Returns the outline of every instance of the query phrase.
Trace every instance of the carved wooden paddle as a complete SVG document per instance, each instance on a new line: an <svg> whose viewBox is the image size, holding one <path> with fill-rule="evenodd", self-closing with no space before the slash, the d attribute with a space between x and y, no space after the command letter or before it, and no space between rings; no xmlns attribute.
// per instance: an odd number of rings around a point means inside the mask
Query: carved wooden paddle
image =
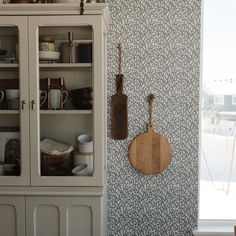
<svg viewBox="0 0 236 236"><path fill-rule="evenodd" d="M128 122L127 101L127 97L123 92L123 79L124 75L121 72L121 45L119 42L118 46L119 54L119 74L116 75L116 92L117 93L112 96L112 138L116 140L119 140L126 139L128 135Z"/></svg>
<svg viewBox="0 0 236 236"><path fill-rule="evenodd" d="M154 97L153 93L148 96L149 110L149 121L147 125L148 131L136 137L131 144L129 148L129 159L133 167L138 171L146 175L153 175L161 172L165 170L171 162L172 158L172 151L171 146L167 139L162 135L155 132L154 127L152 120L152 108Z"/></svg>

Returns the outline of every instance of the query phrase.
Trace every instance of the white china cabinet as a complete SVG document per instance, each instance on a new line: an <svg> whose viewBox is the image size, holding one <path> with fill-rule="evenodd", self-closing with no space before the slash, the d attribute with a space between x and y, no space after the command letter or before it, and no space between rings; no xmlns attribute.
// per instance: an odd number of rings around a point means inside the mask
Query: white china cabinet
<svg viewBox="0 0 236 236"><path fill-rule="evenodd" d="M109 12L106 4L85 4L84 15L80 15L80 4L61 4L1 4L0 9L0 235L55 236L63 235L102 236L106 234L105 229L106 163L106 37L109 20ZM52 140L73 149L62 161L56 163L57 154L43 156L41 145L43 140ZM92 137L92 152L82 154L78 148L78 136L83 134ZM81 155L85 161L88 156L90 161L83 166L90 165L90 172L74 172L74 159Z"/></svg>

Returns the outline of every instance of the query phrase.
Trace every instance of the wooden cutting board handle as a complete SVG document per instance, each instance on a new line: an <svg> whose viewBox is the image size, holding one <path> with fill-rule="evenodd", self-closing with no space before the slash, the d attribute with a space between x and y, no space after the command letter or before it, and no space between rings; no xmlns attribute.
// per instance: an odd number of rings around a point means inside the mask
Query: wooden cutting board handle
<svg viewBox="0 0 236 236"><path fill-rule="evenodd" d="M116 76L116 92L117 93L112 96L112 138L116 140L122 140L127 138L128 136L128 120L127 97L123 92L123 80L124 76L121 71L121 45L119 42L118 46L119 54L119 58L118 69L119 73Z"/></svg>
<svg viewBox="0 0 236 236"><path fill-rule="evenodd" d="M123 94L123 76L124 78L123 74L120 74L116 75L116 92L120 94Z"/></svg>

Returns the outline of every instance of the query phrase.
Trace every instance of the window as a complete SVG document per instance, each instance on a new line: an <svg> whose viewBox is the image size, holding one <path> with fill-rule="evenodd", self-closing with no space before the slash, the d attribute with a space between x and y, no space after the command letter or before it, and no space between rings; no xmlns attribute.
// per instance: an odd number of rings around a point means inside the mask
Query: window
<svg viewBox="0 0 236 236"><path fill-rule="evenodd" d="M232 95L232 104L235 105L236 105L236 95Z"/></svg>
<svg viewBox="0 0 236 236"><path fill-rule="evenodd" d="M203 61L202 68L202 88L201 97L204 102L201 111L201 135L200 188L200 205L199 216L200 220L236 220L236 106L231 106L236 103L236 65L236 0L204 0L203 5L204 9L203 24L203 38L202 57Z"/></svg>
<svg viewBox="0 0 236 236"><path fill-rule="evenodd" d="M219 96L214 96L214 104L217 105L224 105L224 96L222 95L217 95Z"/></svg>

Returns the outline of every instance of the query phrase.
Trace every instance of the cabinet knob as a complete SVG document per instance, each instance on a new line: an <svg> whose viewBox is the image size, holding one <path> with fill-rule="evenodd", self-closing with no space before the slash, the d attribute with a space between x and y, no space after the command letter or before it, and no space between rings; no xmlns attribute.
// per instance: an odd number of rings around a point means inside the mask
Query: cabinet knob
<svg viewBox="0 0 236 236"><path fill-rule="evenodd" d="M21 110L25 110L25 106L26 102L27 101L23 100L21 102Z"/></svg>
<svg viewBox="0 0 236 236"><path fill-rule="evenodd" d="M36 105L35 100L32 100L31 103L31 109L34 110L36 109Z"/></svg>

